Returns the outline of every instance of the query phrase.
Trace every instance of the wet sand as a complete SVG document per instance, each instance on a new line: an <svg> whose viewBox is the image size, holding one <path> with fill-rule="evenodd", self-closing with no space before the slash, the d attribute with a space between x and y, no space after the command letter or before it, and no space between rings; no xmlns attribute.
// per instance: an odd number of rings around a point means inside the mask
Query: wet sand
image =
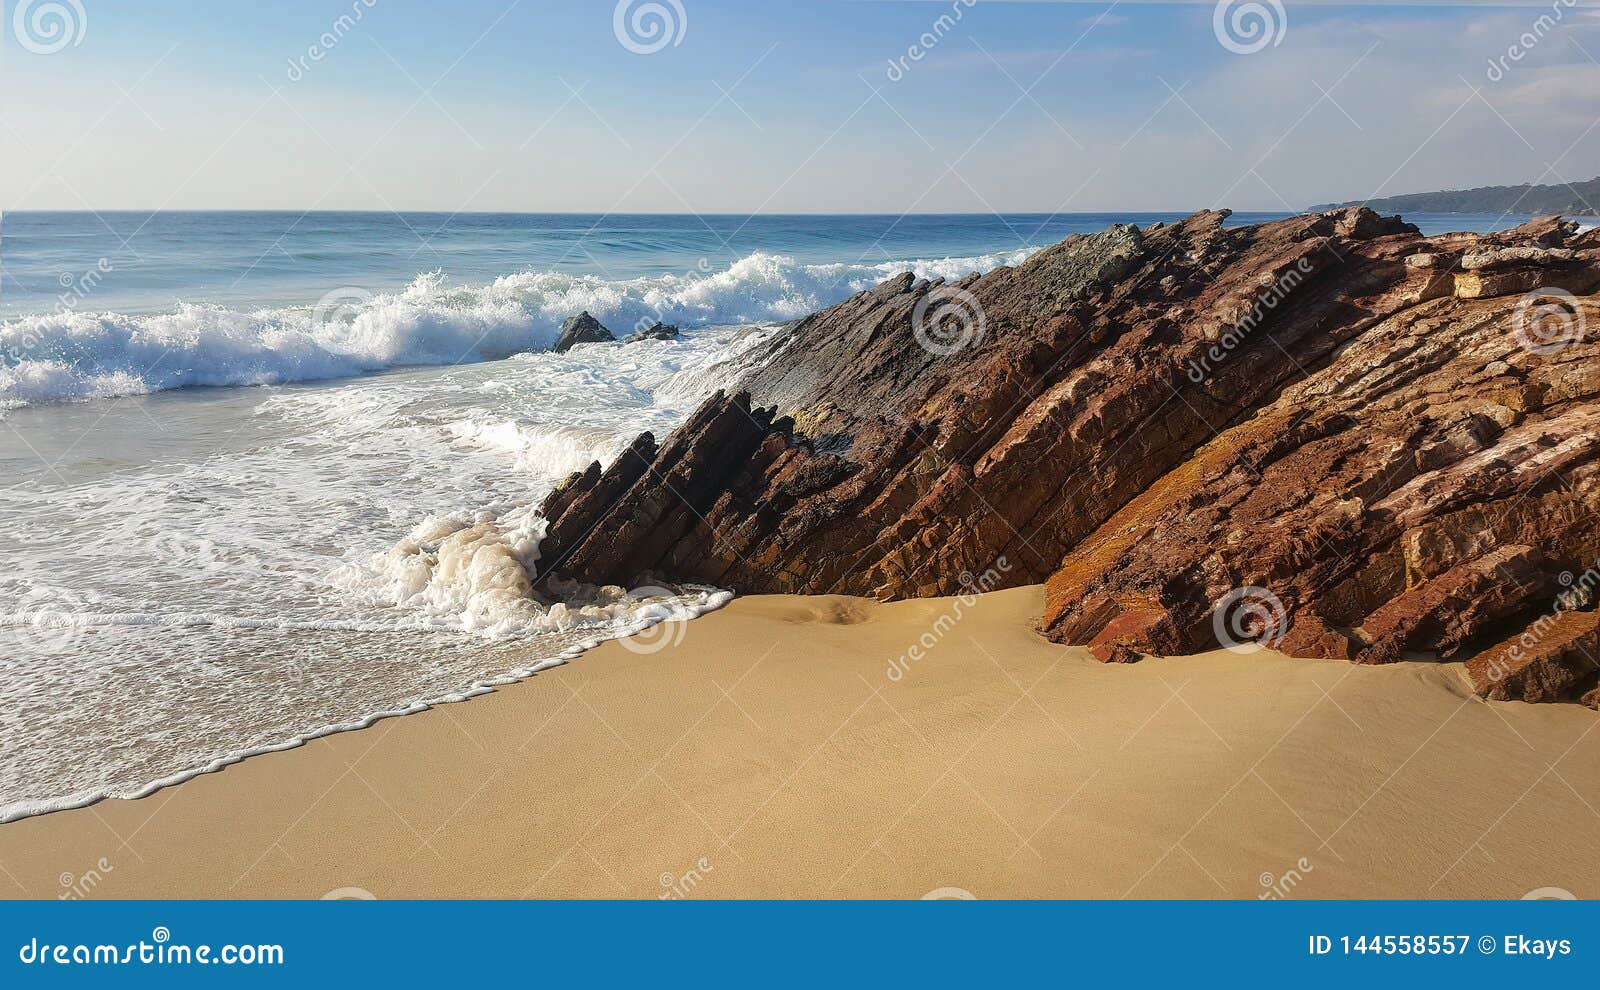
<svg viewBox="0 0 1600 990"><path fill-rule="evenodd" d="M1540 887L1600 897L1600 867L1589 848L1600 818L1600 717L1581 707L1485 703L1469 694L1458 665L1405 664L1381 669L1229 652L1110 668L1030 632L1043 592L1028 587L987 596L968 606L950 598L883 605L849 598L753 597L627 646L609 642L575 662L492 694L252 759L133 802L117 800L0 826L0 887L15 897L817 897L1323 897L1518 898Z"/></svg>

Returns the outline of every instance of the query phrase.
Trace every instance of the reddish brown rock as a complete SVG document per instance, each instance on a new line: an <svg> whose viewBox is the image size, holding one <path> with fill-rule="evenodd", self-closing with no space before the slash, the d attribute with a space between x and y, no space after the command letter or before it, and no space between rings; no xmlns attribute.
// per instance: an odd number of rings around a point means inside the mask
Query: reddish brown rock
<svg viewBox="0 0 1600 990"><path fill-rule="evenodd" d="M1312 659L1325 659L1350 660L1354 658L1357 646L1347 634L1331 627L1314 612L1308 609L1301 612L1294 618L1293 626L1276 648L1291 656Z"/></svg>
<svg viewBox="0 0 1600 990"><path fill-rule="evenodd" d="M719 584L743 592L849 593L891 598L960 593L961 575L997 571L999 586L1047 582L1043 630L1059 642L1090 644L1103 660L1214 649L1214 606L1236 588L1263 589L1288 653L1379 662L1410 656L1471 657L1550 612L1561 572L1582 573L1600 560L1600 238L1551 218L1503 234L1421 237L1410 225L1363 210L1344 210L1251 227L1225 228L1223 213L1201 213L1173 225L1074 236L1020 264L946 285L904 275L804 320L779 338L734 394L712 398L658 449L646 442L603 473L596 465L549 498L540 575L622 584L644 574ZM1498 686L1510 696L1576 696L1587 670L1570 649ZM1530 289L1572 294L1523 300Z"/></svg>
<svg viewBox="0 0 1600 990"><path fill-rule="evenodd" d="M1504 547L1456 565L1445 572L1406 589L1362 620L1362 631L1369 644L1358 656L1363 662L1380 663L1400 660L1409 651L1433 651L1449 658L1494 627L1497 622L1530 607L1535 609L1551 601L1558 584L1554 574L1542 569L1542 555L1531 546Z"/></svg>
<svg viewBox="0 0 1600 990"><path fill-rule="evenodd" d="M1152 647L1170 637L1170 617L1164 609L1137 609L1124 612L1105 624L1088 645L1089 652L1099 661L1122 663L1135 662L1148 652L1156 652Z"/></svg>
<svg viewBox="0 0 1600 990"><path fill-rule="evenodd" d="M1511 638L1490 648L1466 664L1476 693L1495 700L1552 701L1575 695L1575 688L1588 685L1600 669L1600 612L1565 612L1542 616Z"/></svg>

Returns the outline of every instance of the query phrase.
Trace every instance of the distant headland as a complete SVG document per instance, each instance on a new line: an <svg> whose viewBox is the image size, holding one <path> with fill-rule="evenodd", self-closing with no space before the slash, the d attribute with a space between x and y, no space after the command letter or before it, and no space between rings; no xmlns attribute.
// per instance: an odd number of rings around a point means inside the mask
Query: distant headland
<svg viewBox="0 0 1600 990"><path fill-rule="evenodd" d="M1415 214L1420 213L1509 213L1543 216L1553 215L1580 216L1600 215L1600 176L1585 182L1544 185L1489 186L1465 190L1438 191L1311 207L1311 212L1319 212L1343 207L1364 205L1383 213Z"/></svg>

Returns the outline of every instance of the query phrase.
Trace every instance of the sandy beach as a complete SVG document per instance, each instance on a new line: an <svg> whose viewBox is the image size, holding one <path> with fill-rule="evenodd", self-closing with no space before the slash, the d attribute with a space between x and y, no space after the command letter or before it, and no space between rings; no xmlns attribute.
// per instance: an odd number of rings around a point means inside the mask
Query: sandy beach
<svg viewBox="0 0 1600 990"><path fill-rule="evenodd" d="M1600 896L1600 870L1585 846L1600 817L1600 719L1582 707L1483 702L1471 694L1457 665L1403 664L1380 668L1227 652L1109 667L1030 632L1043 592L1029 587L982 597L881 604L850 598L751 597L669 631L648 654L612 641L569 664L492 694L255 758L133 802L117 800L0 826L0 882L16 896L267 898L731 897L1228 898L1519 898L1541 886Z"/></svg>

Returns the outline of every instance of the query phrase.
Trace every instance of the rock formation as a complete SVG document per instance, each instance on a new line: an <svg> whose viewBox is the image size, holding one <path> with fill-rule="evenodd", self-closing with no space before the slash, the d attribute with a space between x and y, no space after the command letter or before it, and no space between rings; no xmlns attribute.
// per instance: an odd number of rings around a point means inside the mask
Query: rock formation
<svg viewBox="0 0 1600 990"><path fill-rule="evenodd" d="M646 340L668 340L677 338L681 332L677 326L666 325L657 321L653 326L639 329L624 340L625 343L634 343Z"/></svg>
<svg viewBox="0 0 1600 990"><path fill-rule="evenodd" d="M552 349L556 353L564 353L577 344L615 341L613 334L588 312L584 311L578 316L570 318L563 322L557 341Z"/></svg>
<svg viewBox="0 0 1600 990"><path fill-rule="evenodd" d="M1410 658L1464 659L1475 690L1494 699L1567 700L1594 691L1600 670L1595 594L1600 572L1600 234L1549 218L1503 234L1425 237L1399 219L1353 208L1249 227L1224 227L1225 213L1204 212L1172 225L1073 236L1013 267L947 284L902 275L794 325L734 393L713 396L661 445L646 434L605 471L595 464L550 495L538 577L627 584L642 576L713 583L744 592L848 593L891 598L959 593L984 573L983 587L1048 584L1041 630L1056 642L1085 644L1103 661L1192 653L1254 637L1293 655L1381 663Z"/></svg>

